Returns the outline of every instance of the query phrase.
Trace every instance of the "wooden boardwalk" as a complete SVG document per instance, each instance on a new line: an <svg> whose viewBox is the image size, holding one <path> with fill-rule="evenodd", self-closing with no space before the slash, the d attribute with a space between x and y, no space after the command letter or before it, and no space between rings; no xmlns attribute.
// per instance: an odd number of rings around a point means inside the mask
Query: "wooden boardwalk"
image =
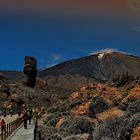
<svg viewBox="0 0 140 140"><path fill-rule="evenodd" d="M11 134L16 128L20 126L21 122L21 117L20 117L16 114L11 117L10 115L9 115L5 117L1 116L0 117L1 120L4 119L6 126L6 132L5 130L2 134L1 127L0 128L0 140L5 140L10 134L11 136Z"/></svg>
<svg viewBox="0 0 140 140"><path fill-rule="evenodd" d="M34 130L35 126L32 122L32 124L27 126L27 129L23 129L25 128L22 126L8 139L11 140L34 140Z"/></svg>

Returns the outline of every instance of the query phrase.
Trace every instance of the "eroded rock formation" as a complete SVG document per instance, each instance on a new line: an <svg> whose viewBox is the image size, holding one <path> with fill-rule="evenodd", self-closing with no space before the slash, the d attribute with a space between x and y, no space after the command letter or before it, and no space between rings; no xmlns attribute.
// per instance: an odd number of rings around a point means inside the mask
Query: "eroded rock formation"
<svg viewBox="0 0 140 140"><path fill-rule="evenodd" d="M37 71L36 66L37 68L37 61L34 57L28 56L26 56L24 60L25 60L24 73L27 75L28 79L26 83L26 85L30 87L34 87L36 82Z"/></svg>
<svg viewBox="0 0 140 140"><path fill-rule="evenodd" d="M1 75L0 76L0 91L3 92L7 93L7 95L10 95L10 89L8 83L7 85L7 81L5 77Z"/></svg>

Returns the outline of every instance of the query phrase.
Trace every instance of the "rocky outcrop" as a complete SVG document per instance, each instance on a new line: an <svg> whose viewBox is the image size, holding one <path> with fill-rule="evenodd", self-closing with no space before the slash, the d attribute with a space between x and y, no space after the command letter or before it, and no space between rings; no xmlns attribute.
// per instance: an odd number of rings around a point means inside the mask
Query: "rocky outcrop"
<svg viewBox="0 0 140 140"><path fill-rule="evenodd" d="M0 91L3 92L7 93L7 95L10 95L10 89L8 83L7 85L7 81L4 76L0 75Z"/></svg>
<svg viewBox="0 0 140 140"><path fill-rule="evenodd" d="M0 104L1 102L0 107L0 109L17 109L17 108L22 106L22 104L24 104L23 100L20 98L18 94L13 92L12 89L13 86L16 86L16 84L9 84L9 82L7 82L7 78L6 78L2 75L0 75Z"/></svg>
<svg viewBox="0 0 140 140"><path fill-rule="evenodd" d="M126 140L131 138L129 137L134 137L139 136L139 129L138 129L140 122L139 115L140 109L140 84L138 78L128 74L124 76L123 75L117 80L113 82L118 83L123 83L119 85L107 83L106 84L100 83L91 83L84 87L83 87L78 91L73 93L67 98L58 102L55 102L52 106L47 108L46 116L42 119L44 126L40 126L40 130L42 134L42 138L47 139L51 139L55 138L60 139L74 139L81 140L79 139L92 140L99 140L103 139L112 140ZM126 106L122 108L121 105Z"/></svg>
<svg viewBox="0 0 140 140"><path fill-rule="evenodd" d="M26 85L30 87L34 87L36 82L37 71L36 66L37 68L37 61L34 57L28 56L26 56L24 60L25 60L24 73L27 75L28 79L26 83Z"/></svg>
<svg viewBox="0 0 140 140"><path fill-rule="evenodd" d="M133 77L138 77L140 74L140 70L139 72L140 66L140 57L130 55L118 52L102 52L104 53L99 53L89 56L73 60L68 61L55 66L54 67L41 70L39 70L37 75L42 79L47 81L48 87L49 85L51 92L52 90L54 94L57 94L61 92L64 96L78 90L82 87L87 85L89 83L94 82L98 82L104 83L110 81L119 75L123 75L127 72L129 73L130 79L127 75L124 77L120 77L120 81L117 81L116 86L123 86L123 84L126 84L130 82L128 80L134 80L135 83L135 81L131 75L135 76ZM8 82L13 83L23 83L26 79L26 75L20 72L6 71L0 71L7 79L8 77ZM29 73L27 72L31 71L27 69L29 69L28 64L26 69L25 67L25 72ZM31 83L28 81L32 81L32 79L28 79L27 85ZM34 65L31 69L35 72L36 75L36 70L34 70ZM126 79L127 81L129 82L125 83Z"/></svg>

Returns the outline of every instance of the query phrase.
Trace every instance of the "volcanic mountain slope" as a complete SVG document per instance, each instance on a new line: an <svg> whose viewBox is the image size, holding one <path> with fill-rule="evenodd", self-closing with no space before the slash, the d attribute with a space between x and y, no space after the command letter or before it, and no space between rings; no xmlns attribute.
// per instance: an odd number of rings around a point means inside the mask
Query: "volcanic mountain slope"
<svg viewBox="0 0 140 140"><path fill-rule="evenodd" d="M139 72L140 66L140 57L138 57L118 52L108 51L105 52L102 52L85 57L79 59L71 60L55 66L51 68L48 68L44 70L40 70L38 73L38 77L39 77L44 80L46 80L49 88L52 92L61 96L61 95L68 94L75 91L80 89L82 86L86 86L88 83L95 82L100 82L104 83L111 80L120 74L122 74L128 72L133 75L136 76L140 75L140 70ZM1 71L1 72L8 80L8 82L13 83L21 83L25 82L27 78L26 77L22 72Z"/></svg>
<svg viewBox="0 0 140 140"><path fill-rule="evenodd" d="M126 74L121 76L118 81L112 82L108 84L98 83L92 83L82 88L78 91L71 94L67 99L63 100L59 100L55 103L49 108L47 108L47 111L42 120L43 124L39 126L38 132L41 131L43 140L73 140L71 139L78 140L135 140L139 140L140 130L139 132L140 124L140 77L135 77L131 75ZM124 83L119 85L118 83Z"/></svg>
<svg viewBox="0 0 140 140"><path fill-rule="evenodd" d="M138 57L118 52L104 52L100 53L94 54L93 55L78 59L69 61L63 63L50 68L44 70L39 73L39 76L47 81L48 84L55 85L59 87L62 87L66 89L73 90L77 90L88 83L92 81L97 82L105 82L111 80L118 75L123 73L128 72L136 76L140 75L140 70L139 72L140 66L140 57Z"/></svg>
<svg viewBox="0 0 140 140"><path fill-rule="evenodd" d="M12 83L13 84L17 83L21 83L25 82L27 78L26 79L26 75L22 72L16 71L6 71L2 70L4 71L0 71L0 75L2 75L7 79L8 83Z"/></svg>

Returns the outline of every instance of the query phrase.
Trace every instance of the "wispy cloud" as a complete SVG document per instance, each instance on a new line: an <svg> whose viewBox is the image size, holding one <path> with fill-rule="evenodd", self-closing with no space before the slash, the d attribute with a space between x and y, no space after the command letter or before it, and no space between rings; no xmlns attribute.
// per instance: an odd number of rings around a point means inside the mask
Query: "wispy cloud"
<svg viewBox="0 0 140 140"><path fill-rule="evenodd" d="M52 54L51 57L53 60L54 61L58 61L62 59L62 56L58 54Z"/></svg>
<svg viewBox="0 0 140 140"><path fill-rule="evenodd" d="M49 64L46 66L49 67L47 68L52 67L60 63L62 59L62 55L58 54L54 54L56 53L53 54L50 56L51 60Z"/></svg>
<svg viewBox="0 0 140 140"><path fill-rule="evenodd" d="M53 53L49 55L47 54L48 55L43 55L38 61L39 66L41 69L48 68L52 67L62 62L63 58L62 55L55 53Z"/></svg>
<svg viewBox="0 0 140 140"><path fill-rule="evenodd" d="M59 63L50 63L52 64L48 64L47 67L48 68L52 67L58 64Z"/></svg>

